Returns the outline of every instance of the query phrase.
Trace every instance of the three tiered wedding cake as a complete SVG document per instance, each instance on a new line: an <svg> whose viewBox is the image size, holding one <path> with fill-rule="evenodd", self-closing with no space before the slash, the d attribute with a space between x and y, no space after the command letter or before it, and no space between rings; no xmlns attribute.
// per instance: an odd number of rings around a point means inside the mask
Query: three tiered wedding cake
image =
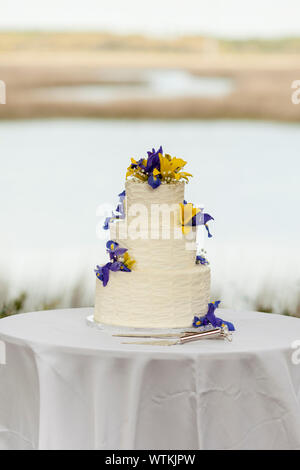
<svg viewBox="0 0 300 470"><path fill-rule="evenodd" d="M148 152L148 158L137 161L133 160L127 171L125 189L120 195L120 202L115 213L106 220L104 228L109 229L111 239L106 243L110 260L105 266L97 266L96 296L94 320L99 323L120 326L144 328L184 328L192 326L194 315L206 315L210 293L210 268L204 254L197 255L196 244L196 235L197 225L204 225L210 235L207 222L213 218L184 200L184 191L185 183L191 175L181 170L187 164L184 160L164 155L161 148L157 151Z"/></svg>

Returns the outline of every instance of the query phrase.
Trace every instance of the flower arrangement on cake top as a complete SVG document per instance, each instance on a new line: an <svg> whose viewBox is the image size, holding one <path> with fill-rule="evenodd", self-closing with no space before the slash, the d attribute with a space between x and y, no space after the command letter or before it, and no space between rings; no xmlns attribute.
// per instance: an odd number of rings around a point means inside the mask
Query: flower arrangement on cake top
<svg viewBox="0 0 300 470"><path fill-rule="evenodd" d="M153 147L152 151L147 152L148 156L147 159L142 158L139 160L131 159L131 165L127 168L126 179L132 177L143 182L147 182L154 189L158 187L163 183L173 183L182 180L188 181L192 174L182 171L187 162L182 159L176 157L172 157L167 154L163 155L163 150L161 146L157 151Z"/></svg>
<svg viewBox="0 0 300 470"><path fill-rule="evenodd" d="M95 270L96 276L102 282L104 287L106 286L109 280L109 275L110 271L115 272L120 271L127 272L131 272L132 267L135 262L129 255L126 248L121 248L117 242L111 240L107 242L106 247L110 257L110 261L103 266L99 266L97 265Z"/></svg>

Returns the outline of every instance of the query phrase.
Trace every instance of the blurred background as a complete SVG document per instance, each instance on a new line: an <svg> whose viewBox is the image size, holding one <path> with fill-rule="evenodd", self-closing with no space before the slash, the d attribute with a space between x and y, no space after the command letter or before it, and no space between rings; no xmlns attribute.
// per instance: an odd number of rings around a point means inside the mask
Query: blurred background
<svg viewBox="0 0 300 470"><path fill-rule="evenodd" d="M94 265L105 262L105 240L98 239L96 231L101 222L96 209L102 203L117 203L117 194L123 190L125 173L131 157L140 158L152 147L163 146L164 151L188 161L187 170L195 175L187 189L187 200L204 203L206 209L216 220L209 225L214 237L204 243L212 269L212 299L221 299L223 307L255 310L300 316L300 264L299 239L300 105L292 103L292 82L300 78L300 4L297 0L207 1L200 0L139 2L135 0L107 2L100 0L70 1L2 0L0 7L0 79L6 83L6 104L0 104L0 201L1 219L0 242L0 317L20 312L63 307L92 306L95 282Z"/></svg>

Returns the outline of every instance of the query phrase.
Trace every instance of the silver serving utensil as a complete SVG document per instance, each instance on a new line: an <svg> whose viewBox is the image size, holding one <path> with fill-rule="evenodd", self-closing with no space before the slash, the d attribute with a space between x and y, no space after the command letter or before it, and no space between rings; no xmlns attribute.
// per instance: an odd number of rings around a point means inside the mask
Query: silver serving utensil
<svg viewBox="0 0 300 470"><path fill-rule="evenodd" d="M227 340L232 341L232 338L227 326L219 328L215 328L207 331L202 331L198 333L189 332L189 334L184 334L178 337L177 341L154 341L132 342L125 342L121 344L132 344L151 345L155 345L168 346L180 344L181 345L190 342L197 341L204 338L216 338L220 337ZM157 335L156 338L170 338L170 336L166 335ZM145 337L150 337L148 336L133 336L141 338Z"/></svg>
<svg viewBox="0 0 300 470"><path fill-rule="evenodd" d="M167 338L178 338L184 336L188 336L193 335L196 333L191 331L187 331L182 333L167 333L155 334L157 333L151 334L141 334L143 333L137 334L113 334L112 336L116 337L141 338L162 338L160 339Z"/></svg>

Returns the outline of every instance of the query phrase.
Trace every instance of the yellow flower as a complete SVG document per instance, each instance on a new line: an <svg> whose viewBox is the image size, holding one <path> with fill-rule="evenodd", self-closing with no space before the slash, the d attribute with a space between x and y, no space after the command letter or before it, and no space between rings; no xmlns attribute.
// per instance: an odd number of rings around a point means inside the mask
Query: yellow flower
<svg viewBox="0 0 300 470"><path fill-rule="evenodd" d="M170 159L172 160L171 161L174 171L178 171L182 169L186 164L187 162L182 159L176 158L178 157L174 157Z"/></svg>
<svg viewBox="0 0 300 470"><path fill-rule="evenodd" d="M185 166L187 162L181 159L174 157L173 158L167 154L164 156L161 154L159 154L160 162L160 171L162 179L168 182L173 180L178 181L183 178L188 181L188 177L193 175L189 173L179 171Z"/></svg>
<svg viewBox="0 0 300 470"><path fill-rule="evenodd" d="M192 177L193 175L189 173L185 172L177 172L179 173L175 173L175 179L178 180L182 179L182 178L186 180L187 181L189 181L189 177Z"/></svg>
<svg viewBox="0 0 300 470"><path fill-rule="evenodd" d="M127 251L124 255L123 260L124 258L124 263L127 268L131 270L133 265L134 265L136 261L134 259L130 258L130 256Z"/></svg>
<svg viewBox="0 0 300 470"><path fill-rule="evenodd" d="M160 164L160 171L163 178L173 171L173 169L170 156L164 156L161 154L159 154Z"/></svg>
<svg viewBox="0 0 300 470"><path fill-rule="evenodd" d="M131 158L131 165L127 168L126 179L131 176L133 176L142 181L146 181L148 178L148 176L144 173L141 171L139 167L133 168L132 165L137 165L138 162L133 158ZM145 165L147 164L147 161L144 159L142 163Z"/></svg>
<svg viewBox="0 0 300 470"><path fill-rule="evenodd" d="M137 164L139 163L133 158L131 158L131 160L132 164L138 165ZM143 164L142 165L146 166L147 164L147 160L145 159L143 159L142 162L139 162Z"/></svg>
<svg viewBox="0 0 300 470"><path fill-rule="evenodd" d="M180 223L182 227L182 231L184 234L188 234L191 230L192 226L192 218L198 214L201 210L201 209L193 207L193 203L182 204L181 202L180 207Z"/></svg>

